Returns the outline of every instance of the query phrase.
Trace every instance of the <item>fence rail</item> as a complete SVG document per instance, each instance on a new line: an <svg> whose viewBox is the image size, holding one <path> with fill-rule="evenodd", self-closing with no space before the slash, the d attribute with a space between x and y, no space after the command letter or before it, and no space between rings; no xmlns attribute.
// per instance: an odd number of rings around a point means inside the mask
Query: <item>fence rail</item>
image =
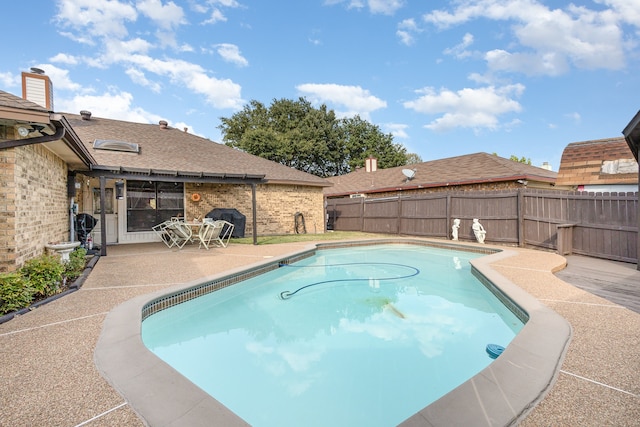
<svg viewBox="0 0 640 427"><path fill-rule="evenodd" d="M638 262L638 193L593 193L522 189L513 191L481 192L442 192L405 197L336 199L327 199L328 229L344 231L358 231L442 238L450 238L451 226L454 218L461 219L461 225L458 232L459 240L475 240L471 228L473 218L479 218L487 231L486 242L509 244L525 247L537 247L627 262Z"/></svg>

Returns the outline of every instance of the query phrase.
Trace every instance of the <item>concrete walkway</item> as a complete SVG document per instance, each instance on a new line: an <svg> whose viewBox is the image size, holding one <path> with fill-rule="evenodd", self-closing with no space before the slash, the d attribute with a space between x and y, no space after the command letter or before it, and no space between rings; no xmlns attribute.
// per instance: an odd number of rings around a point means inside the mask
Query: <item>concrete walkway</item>
<svg viewBox="0 0 640 427"><path fill-rule="evenodd" d="M108 256L101 258L80 290L0 325L0 426L140 426L145 425L123 399L99 374L94 364L93 353L106 314L117 305L131 298L256 262L268 257L286 255L309 243L255 246L231 244L227 249L199 250L195 247L188 247L179 252L170 250L160 244L110 246ZM567 319L573 327L573 338L557 380L551 391L520 425L526 426L637 426L640 410L640 315L621 306L570 285L556 277L552 272L563 267L566 259L550 253L517 249L518 256L492 264L493 268Z"/></svg>

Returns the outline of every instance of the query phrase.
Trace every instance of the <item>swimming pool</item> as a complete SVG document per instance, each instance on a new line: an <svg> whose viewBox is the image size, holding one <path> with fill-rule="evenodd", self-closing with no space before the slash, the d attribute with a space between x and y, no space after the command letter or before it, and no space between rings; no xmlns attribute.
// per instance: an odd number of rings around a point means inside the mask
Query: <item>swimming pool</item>
<svg viewBox="0 0 640 427"><path fill-rule="evenodd" d="M252 425L396 425L478 373L492 362L485 350L489 342L506 346L524 325L519 317L501 303L492 292L472 275L469 261L482 254L406 244L392 244L323 250L292 263L278 263L279 267L236 284L162 310L146 318L142 325L142 340L154 353Z"/></svg>
<svg viewBox="0 0 640 427"><path fill-rule="evenodd" d="M481 253L485 256L470 260L473 274L507 304L514 304L514 310L520 309L529 318L523 328L499 357L476 375L439 399L415 413L401 425L405 427L426 426L476 425L497 426L517 425L548 392L559 374L560 367L571 338L571 328L567 321L497 271L493 265L514 265L514 260L526 259L530 251L523 253L510 248L449 242L436 239L387 238L369 241L336 242L295 246L285 254L279 249L272 251L278 255L258 261L243 262L243 267L230 268L220 273L127 300L110 311L105 318L100 336L95 347L94 359L97 370L124 399L126 403L148 426L163 426L223 425L227 427L249 425L225 406L180 374L145 347L141 337L142 322L153 313L277 268L282 261L287 263L308 257L318 249L368 244L393 243L440 247ZM236 258L263 252L257 248L238 246L213 257L221 264ZM523 267L517 281L529 281L528 267Z"/></svg>

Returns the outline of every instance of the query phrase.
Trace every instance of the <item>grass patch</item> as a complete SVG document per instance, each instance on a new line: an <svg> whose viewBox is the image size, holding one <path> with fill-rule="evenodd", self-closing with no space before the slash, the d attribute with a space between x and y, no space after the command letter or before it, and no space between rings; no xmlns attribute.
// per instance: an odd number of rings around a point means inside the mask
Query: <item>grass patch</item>
<svg viewBox="0 0 640 427"><path fill-rule="evenodd" d="M386 238L390 235L358 232L336 231L317 234L294 234L267 236L258 236L256 244L261 245L287 243L322 241L357 239L368 238ZM253 237L246 237L244 238L235 238L231 240L233 243L246 244L253 244Z"/></svg>

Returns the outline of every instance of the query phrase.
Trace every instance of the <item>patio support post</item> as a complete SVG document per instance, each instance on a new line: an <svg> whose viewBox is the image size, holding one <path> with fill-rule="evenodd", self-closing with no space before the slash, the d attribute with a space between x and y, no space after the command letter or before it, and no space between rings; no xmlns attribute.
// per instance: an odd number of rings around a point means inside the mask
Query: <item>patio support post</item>
<svg viewBox="0 0 640 427"><path fill-rule="evenodd" d="M100 256L107 256L106 245L106 219L105 206L106 192L105 188L106 184L106 178L104 175L99 177L100 187L100 211L101 231L101 235Z"/></svg>
<svg viewBox="0 0 640 427"><path fill-rule="evenodd" d="M252 223L253 233L252 231L253 237L253 244L257 246L257 213L256 190L256 184L252 182L251 186L252 194L252 213L253 219Z"/></svg>

